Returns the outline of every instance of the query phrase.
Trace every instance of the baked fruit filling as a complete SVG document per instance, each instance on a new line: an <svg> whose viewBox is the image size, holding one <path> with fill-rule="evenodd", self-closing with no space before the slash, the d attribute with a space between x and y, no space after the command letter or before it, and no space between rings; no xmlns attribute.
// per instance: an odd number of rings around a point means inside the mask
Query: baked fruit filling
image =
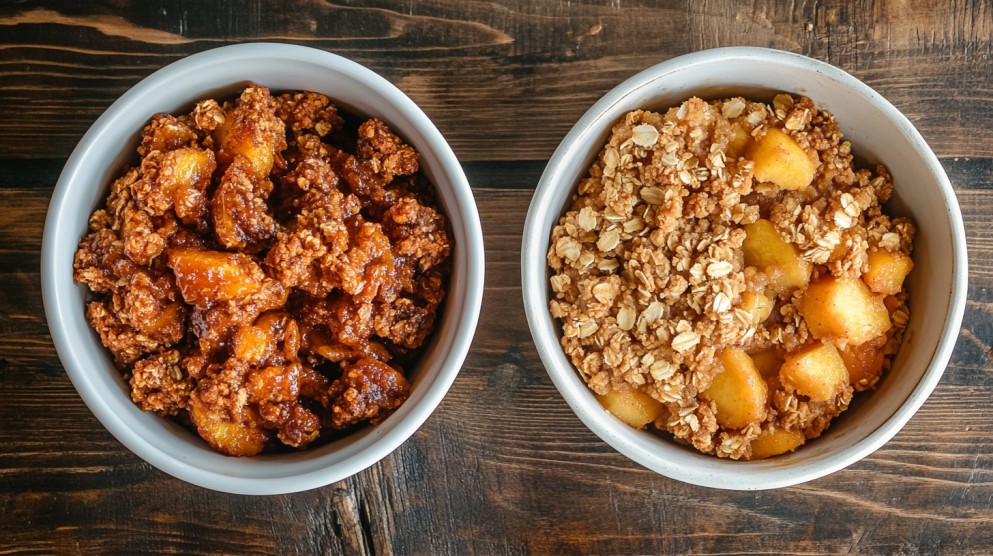
<svg viewBox="0 0 993 556"><path fill-rule="evenodd" d="M405 375L435 327L436 312L445 295L452 241L443 216L434 205L432 185L418 171L418 154L378 120L353 121L320 93L300 92L273 96L268 89L252 84L234 101L202 100L189 115L156 114L143 132L139 164L113 183L105 208L95 211L74 259L74 281L87 285L95 295L87 306L87 317L131 387L132 400L143 410L170 417L195 430L215 449L232 456L252 456L264 450L299 449L345 434L362 423L381 423L407 399L411 387Z"/></svg>
<svg viewBox="0 0 993 556"><path fill-rule="evenodd" d="M892 364L909 318L905 280L913 267L911 256L915 227L907 218L892 218L881 211L894 186L884 166L859 170L832 114L816 109L810 98L780 94L768 105L738 97L709 103L695 97L663 113L638 110L627 114L617 126L552 234L547 260L552 270L550 312L562 325L562 347L604 408L634 428L651 428L706 453L734 459L761 459L792 451L823 432L859 391L873 389Z"/></svg>

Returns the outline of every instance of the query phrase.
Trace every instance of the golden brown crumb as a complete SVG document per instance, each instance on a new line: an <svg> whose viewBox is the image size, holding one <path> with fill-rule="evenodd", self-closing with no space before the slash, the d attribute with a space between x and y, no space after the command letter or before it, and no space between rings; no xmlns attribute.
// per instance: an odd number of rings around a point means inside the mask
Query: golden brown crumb
<svg viewBox="0 0 993 556"><path fill-rule="evenodd" d="M113 314L103 302L92 302L87 305L86 318L90 324L98 333L101 337L102 342L113 354L116 365L121 369L127 369L144 355L155 351L160 347L159 343L124 324Z"/></svg>
<svg viewBox="0 0 993 556"><path fill-rule="evenodd" d="M191 115L192 120L198 129L204 132L209 133L226 122L224 111L214 99L208 99L198 103Z"/></svg>
<svg viewBox="0 0 993 556"><path fill-rule="evenodd" d="M404 377L387 365L372 358L365 358L355 363L343 366L343 374L339 379L332 383L329 394L332 410L331 420L335 428L345 428L362 420L370 419L374 422L381 421L400 405L408 394L409 386Z"/></svg>
<svg viewBox="0 0 993 556"><path fill-rule="evenodd" d="M331 132L343 128L344 120L337 114L337 109L325 95L309 93L289 93L282 95L277 99L279 103L277 110L278 117L283 120L294 134L312 130L320 136L324 136Z"/></svg>
<svg viewBox="0 0 993 556"><path fill-rule="evenodd" d="M418 170L417 155L416 151L404 143L380 121L375 118L360 125L358 147L356 154L358 158L365 161L387 184L397 175L410 175Z"/></svg>
<svg viewBox="0 0 993 556"><path fill-rule="evenodd" d="M188 399L194 385L190 377L185 376L179 364L181 357L177 350L171 350L134 363L130 384L132 388L132 400L144 411L153 411L165 415L174 415L187 407Z"/></svg>
<svg viewBox="0 0 993 556"><path fill-rule="evenodd" d="M164 152L191 145L196 141L197 137L193 130L173 116L168 114L157 114L153 116L151 123L144 130L141 146L138 147L138 153L144 157L156 151Z"/></svg>

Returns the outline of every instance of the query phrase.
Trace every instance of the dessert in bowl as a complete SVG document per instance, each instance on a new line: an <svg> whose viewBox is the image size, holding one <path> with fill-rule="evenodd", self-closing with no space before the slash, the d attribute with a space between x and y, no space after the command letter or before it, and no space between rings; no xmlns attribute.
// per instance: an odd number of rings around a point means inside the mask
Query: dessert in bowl
<svg viewBox="0 0 993 556"><path fill-rule="evenodd" d="M290 45L246 44L197 54L160 70L123 95L88 131L68 162L54 194L46 226L43 249L43 293L54 342L70 377L89 407L118 439L154 466L194 484L234 493L269 494L305 490L340 480L378 461L411 435L438 405L460 369L476 326L482 293L483 261L479 221L469 186L451 149L425 115L400 91L367 69L332 54ZM86 302L92 301L87 287L73 284L73 257L78 239L94 228L88 220L93 211L103 208L105 218L96 218L96 228L115 234L112 216L104 209L107 192L126 167L136 165L132 154L142 141L143 130L155 114L191 114L203 99L230 99L260 94L261 87L278 94L295 91L315 91L327 96L338 107L389 127L392 132L378 135L419 152L418 164L451 236L450 255L451 273L444 302L438 307L435 331L423 344L421 357L392 382L399 392L383 407L382 422L306 450L233 458L217 452L178 422L166 420L131 403L132 395L139 390L145 408L182 412L180 397L148 396L148 387L164 374L143 372L138 390L113 366L115 357L127 367L129 355L106 351L98 334L87 329ZM205 233L209 246L190 236L192 251L171 244L173 272L192 278L182 300L207 310L220 300L235 306L246 299L199 299L199 280L218 270L235 279L254 276L267 292L267 311L283 299L275 283L288 278L289 265L278 264L265 271L254 232L268 228L268 248L278 245L278 234L304 233L304 225L283 229L248 209L261 196L249 186L229 200L245 206L212 223L226 233ZM301 328L275 313L256 323L261 338L278 336L280 354L296 350ZM242 184L251 184L255 161L247 150L241 159L228 153L225 176L242 167ZM183 199L197 200L197 190L209 197L239 189L231 178L229 184L186 188ZM195 210L196 202L184 203L186 226L208 228L209 213ZM210 166L211 156L200 135L182 152L203 155L190 159ZM355 359L335 341L325 341L327 359ZM325 135L337 124L331 117L312 122L318 135ZM314 294L328 294L333 285L301 280ZM215 337L202 346L211 350L236 339ZM176 382L186 381L190 368L179 364ZM302 435L283 434L297 445L316 429ZM159 358L183 355L162 350ZM200 115L209 116L211 106L201 106ZM142 248L124 256L142 258ZM217 123L234 113L221 111ZM157 228L154 233L169 241ZM173 371L171 363L160 367Z"/></svg>
<svg viewBox="0 0 993 556"><path fill-rule="evenodd" d="M957 205L941 167L909 122L881 97L844 72L801 56L769 50L731 48L688 55L644 71L605 96L578 123L553 156L534 197L525 230L522 258L525 304L536 344L553 381L584 422L619 451L663 474L693 483L724 488L772 488L815 478L862 458L898 431L939 379L960 325L966 273L963 235ZM900 259L899 282L882 280L869 266L872 258ZM668 439L628 427L614 415L637 427L653 421ZM915 271L904 285L915 224L920 232L914 244ZM830 136L836 127L860 164L851 164L847 145ZM884 221L875 199L886 202L886 230L871 228ZM674 439L721 458L694 453ZM862 349L858 352L846 366L844 352ZM882 363L893 366L877 383ZM840 315L845 303L860 309ZM745 131L739 145L734 131Z"/></svg>

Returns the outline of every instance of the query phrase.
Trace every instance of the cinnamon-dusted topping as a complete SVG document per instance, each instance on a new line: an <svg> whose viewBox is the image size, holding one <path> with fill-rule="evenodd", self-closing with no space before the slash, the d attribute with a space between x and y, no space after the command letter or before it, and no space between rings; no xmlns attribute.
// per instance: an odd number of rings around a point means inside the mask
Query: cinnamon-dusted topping
<svg viewBox="0 0 993 556"><path fill-rule="evenodd" d="M74 281L87 285L98 298L87 305L87 317L131 387L132 400L142 409L190 423L213 448L232 456L251 456L280 443L301 450L328 433L384 420L406 400L410 387L401 370L414 362L435 326L436 311L444 298L452 243L445 218L432 203L431 185L417 173L417 153L376 119L347 135L341 115L326 96L314 93L288 93L275 100L265 88L252 85L233 102L200 101L188 116L156 115L143 132L140 163L112 184L106 206L93 213L74 259Z"/></svg>
<svg viewBox="0 0 993 556"><path fill-rule="evenodd" d="M366 122L360 126L359 131L358 148L355 156L367 163L387 184L397 175L410 175L418 170L418 154L414 149L404 143L395 135L380 120L374 119Z"/></svg>

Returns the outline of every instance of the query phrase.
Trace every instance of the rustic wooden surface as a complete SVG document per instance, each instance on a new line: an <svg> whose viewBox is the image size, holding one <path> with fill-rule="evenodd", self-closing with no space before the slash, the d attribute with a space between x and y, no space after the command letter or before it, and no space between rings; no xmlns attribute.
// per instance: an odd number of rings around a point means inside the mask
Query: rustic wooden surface
<svg viewBox="0 0 993 556"><path fill-rule="evenodd" d="M0 554L487 554L990 554L993 550L993 239L989 218L993 215L993 9L988 2L963 0L879 0L631 2L384 0L210 2L116 0L111 2L11 1L0 6ZM39 249L47 204L63 163L80 137L105 108L137 81L174 60L216 46L254 40L289 42L330 50L367 65L401 87L435 121L465 164L480 209L487 248L487 285L479 330L463 371L439 409L413 437L385 460L349 480L305 493L267 497L230 496L188 485L150 467L122 446L98 423L73 389L50 342L40 294ZM520 235L531 194L545 161L574 121L608 89L640 70L685 52L727 45L770 46L814 56L848 70L884 95L914 122L937 153L957 190L969 237L970 287L963 330L948 369L934 394L902 432L873 455L841 472L797 487L758 493L713 491L672 481L639 467L600 441L576 418L551 384L535 352L522 311L519 276Z"/></svg>

